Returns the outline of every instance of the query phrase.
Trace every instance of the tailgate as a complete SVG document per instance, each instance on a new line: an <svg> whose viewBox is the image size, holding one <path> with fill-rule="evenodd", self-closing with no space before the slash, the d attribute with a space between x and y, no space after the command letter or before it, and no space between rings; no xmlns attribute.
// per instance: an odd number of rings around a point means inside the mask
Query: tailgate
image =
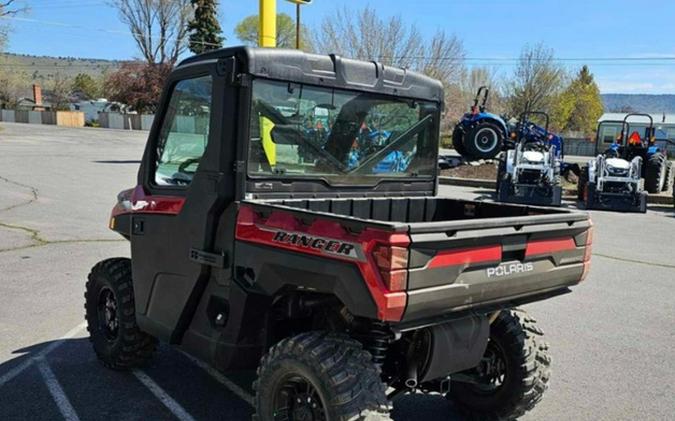
<svg viewBox="0 0 675 421"><path fill-rule="evenodd" d="M580 212L566 212L558 214L410 224L410 246L408 282L407 286L408 298L403 320L407 321L492 304L496 304L566 288L580 282L587 272L590 253L591 228L592 224L587 214Z"/></svg>

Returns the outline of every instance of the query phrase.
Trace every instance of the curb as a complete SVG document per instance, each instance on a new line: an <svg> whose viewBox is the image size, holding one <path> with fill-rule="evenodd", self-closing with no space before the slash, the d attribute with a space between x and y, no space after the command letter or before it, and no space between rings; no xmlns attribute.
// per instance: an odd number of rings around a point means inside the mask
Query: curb
<svg viewBox="0 0 675 421"><path fill-rule="evenodd" d="M439 184L444 185L449 185L469 187L477 187L482 188L495 189L495 181L490 180L442 176L438 176ZM672 205L674 200L672 195L648 195L647 200L648 204ZM576 200L576 190L565 189L564 191L563 198Z"/></svg>

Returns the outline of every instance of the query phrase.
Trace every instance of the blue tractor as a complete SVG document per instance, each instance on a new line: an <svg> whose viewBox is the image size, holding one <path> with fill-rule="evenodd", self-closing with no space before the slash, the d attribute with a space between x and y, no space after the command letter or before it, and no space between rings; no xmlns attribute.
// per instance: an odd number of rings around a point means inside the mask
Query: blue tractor
<svg viewBox="0 0 675 421"><path fill-rule="evenodd" d="M508 125L504 119L500 116L486 111L486 104L490 90L485 86L481 86L477 92L469 113L465 113L454 129L452 140L454 148L457 152L468 160L487 159L494 158L504 147L506 143L510 142Z"/></svg>

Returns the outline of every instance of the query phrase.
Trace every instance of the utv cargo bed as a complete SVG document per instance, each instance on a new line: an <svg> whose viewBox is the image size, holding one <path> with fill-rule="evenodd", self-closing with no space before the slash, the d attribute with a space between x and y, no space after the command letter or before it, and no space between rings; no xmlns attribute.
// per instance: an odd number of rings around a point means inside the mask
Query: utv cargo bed
<svg viewBox="0 0 675 421"><path fill-rule="evenodd" d="M334 292L354 315L396 322L410 322L461 311L532 301L542 295L563 293L582 280L588 269L592 225L586 213L566 210L428 197L414 198L359 198L264 200L245 201L240 204L236 237L240 246L235 253L237 264L250 268L255 280L266 292L292 286L297 278L308 279L315 275L307 256L327 258L357 267L355 272L335 268L333 273L341 279L313 286L317 292ZM285 257L270 260L269 248L265 253L257 252L240 243L255 243L283 249ZM354 302L348 290L367 284L373 303ZM345 279L360 274L363 280Z"/></svg>

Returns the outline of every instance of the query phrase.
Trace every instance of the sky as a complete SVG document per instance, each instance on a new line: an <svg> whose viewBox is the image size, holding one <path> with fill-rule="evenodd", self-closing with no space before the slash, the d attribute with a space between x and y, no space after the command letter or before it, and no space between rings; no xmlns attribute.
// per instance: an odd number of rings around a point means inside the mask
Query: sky
<svg viewBox="0 0 675 421"><path fill-rule="evenodd" d="M354 10L369 5L384 17L400 15L406 23L417 25L425 37L430 37L439 29L458 36L464 43L469 65L485 64L485 58L500 59L492 66L501 76L509 76L513 69L510 59L516 59L525 44L543 43L554 50L557 58L572 72L583 64L589 65L603 93L636 93L675 94L675 0L476 0L314 0L311 5L302 7L303 23L315 31L320 30L320 23L340 6ZM127 59L138 57L137 49L127 29L107 0L17 0L31 8L27 13L6 22L12 26L7 51L24 54L112 59ZM240 44L232 30L241 19L258 11L258 0L220 0L219 17L227 45ZM294 6L284 0L277 0L277 10L294 16ZM606 60L620 58L625 60Z"/></svg>

